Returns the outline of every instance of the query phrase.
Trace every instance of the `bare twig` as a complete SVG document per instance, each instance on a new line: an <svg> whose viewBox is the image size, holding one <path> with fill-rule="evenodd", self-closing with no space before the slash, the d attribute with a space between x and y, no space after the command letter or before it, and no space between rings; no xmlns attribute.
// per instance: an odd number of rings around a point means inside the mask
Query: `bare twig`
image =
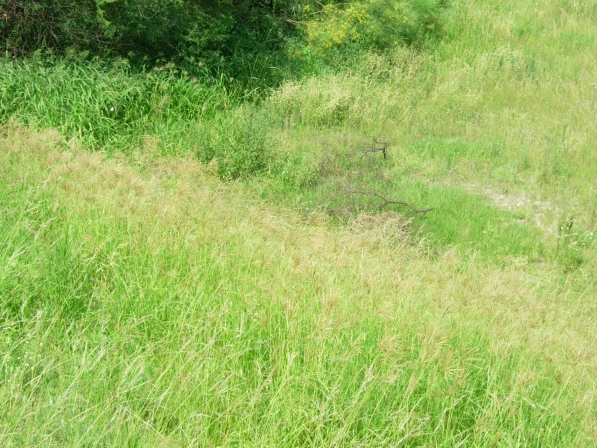
<svg viewBox="0 0 597 448"><path fill-rule="evenodd" d="M140 6L137 7L137 9L140 17L147 20L150 20L157 16L160 12L161 11L156 11L155 14L154 14L150 16L145 16L142 11Z"/></svg>
<svg viewBox="0 0 597 448"><path fill-rule="evenodd" d="M290 23L294 25L303 25L308 23L310 22L302 21L298 21L291 19L287 18L283 19Z"/></svg>
<svg viewBox="0 0 597 448"><path fill-rule="evenodd" d="M387 188L383 191L389 191L393 181L382 171L382 166L388 158L388 150L389 142L376 138L366 147L362 146L358 149L341 154L333 151L328 152L320 165L320 173L321 177L329 178L339 176L338 180L331 197L341 197L348 198L343 201L353 209L359 209L358 202L367 202L367 208L375 205L377 201L359 201L354 197L357 195L380 199L379 210L389 205L400 205L408 208L413 212L424 216L430 211L435 210L435 207L423 208L418 208L405 201L389 199L378 193L368 189L367 184L383 182ZM374 155L379 152L383 154L383 161ZM340 157L345 158L346 162L339 160Z"/></svg>
<svg viewBox="0 0 597 448"><path fill-rule="evenodd" d="M347 153L346 156L351 157L359 155L363 158L369 154L378 152L382 152L384 160L387 160L388 155L387 151L388 147L388 142L384 141L379 141L375 139L372 145L364 149L360 149Z"/></svg>
<svg viewBox="0 0 597 448"><path fill-rule="evenodd" d="M377 193L373 192L358 190L348 190L345 194L358 194L368 196L374 196L380 198L383 202L379 208L383 208L387 205L393 204L398 205L403 205L411 209L413 212L422 214L422 216L425 216L427 212L431 211L435 209L435 207L427 208L423 209L419 209L407 202L403 201L389 200Z"/></svg>
<svg viewBox="0 0 597 448"><path fill-rule="evenodd" d="M372 146L368 148L365 149L365 153L373 153L382 151L384 159L387 159L387 150L388 142L375 140Z"/></svg>

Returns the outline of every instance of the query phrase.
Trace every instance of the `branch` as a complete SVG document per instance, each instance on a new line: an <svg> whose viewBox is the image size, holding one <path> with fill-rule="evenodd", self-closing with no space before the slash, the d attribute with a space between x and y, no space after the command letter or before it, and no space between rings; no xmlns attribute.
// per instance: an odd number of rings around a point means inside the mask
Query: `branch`
<svg viewBox="0 0 597 448"><path fill-rule="evenodd" d="M419 209L407 202L403 201L388 200L379 194L374 192L363 191L357 190L350 190L345 193L350 194L358 194L368 196L374 196L380 198L383 202L379 208L383 208L387 205L393 204L398 205L403 205L409 208L416 213L420 213L425 217L426 213L437 208L434 207L422 209Z"/></svg>
<svg viewBox="0 0 597 448"><path fill-rule="evenodd" d="M298 21L291 19L287 18L283 19L290 23L294 25L303 25L308 23L309 22L303 21Z"/></svg>
<svg viewBox="0 0 597 448"><path fill-rule="evenodd" d="M388 154L387 150L388 142L374 140L372 146L362 149L358 149L352 152L349 152L345 155L349 157L354 157L358 156L362 159L369 154L378 152L382 152L384 160L387 160Z"/></svg>
<svg viewBox="0 0 597 448"><path fill-rule="evenodd" d="M372 146L368 148L365 149L365 153L372 153L381 151L383 154L384 159L387 159L387 148L388 142L384 142L375 140Z"/></svg>

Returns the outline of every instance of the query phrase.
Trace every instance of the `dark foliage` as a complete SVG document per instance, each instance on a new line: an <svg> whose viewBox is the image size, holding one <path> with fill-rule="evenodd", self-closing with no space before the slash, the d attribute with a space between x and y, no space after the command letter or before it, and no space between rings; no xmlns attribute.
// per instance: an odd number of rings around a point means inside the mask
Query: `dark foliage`
<svg viewBox="0 0 597 448"><path fill-rule="evenodd" d="M295 30L288 18L297 17L300 8L296 0L37 0L0 0L0 51L21 57L37 50L51 50L59 52L72 48L89 51L93 54L119 56L152 65L157 59L213 66L231 66L248 55L276 53L285 38Z"/></svg>

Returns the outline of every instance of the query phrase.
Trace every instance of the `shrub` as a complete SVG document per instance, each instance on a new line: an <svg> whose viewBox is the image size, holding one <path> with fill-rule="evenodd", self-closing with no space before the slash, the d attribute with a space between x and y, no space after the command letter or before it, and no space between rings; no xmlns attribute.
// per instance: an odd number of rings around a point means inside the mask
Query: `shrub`
<svg viewBox="0 0 597 448"><path fill-rule="evenodd" d="M360 47L382 49L391 47L403 42L412 42L426 32L435 29L438 23L438 18L441 2L437 0L415 0L399 2L392 0L357 0L344 5L329 3L317 12L312 14L312 19L307 22L305 28L305 34L309 47L318 53L325 53L331 50L354 44ZM306 6L306 13L310 15L311 7Z"/></svg>
<svg viewBox="0 0 597 448"><path fill-rule="evenodd" d="M271 128L271 122L265 114L256 112L252 107L245 105L231 112L219 114L215 119L204 123L195 131L198 144L197 153L199 160L211 166L221 178L229 180L238 178L244 175L256 174L267 169L274 156L272 145L270 145L268 129Z"/></svg>
<svg viewBox="0 0 597 448"><path fill-rule="evenodd" d="M96 46L104 42L101 24L98 15L96 0L0 0L0 50L15 55L24 55L40 49L55 48L65 48L71 46L87 47Z"/></svg>
<svg viewBox="0 0 597 448"><path fill-rule="evenodd" d="M23 56L35 51L51 49L60 53L69 48L88 50L97 55L126 57L146 65L155 64L158 59L217 69L229 69L236 66L244 66L236 59L247 59L248 54L269 54L277 52L287 35L293 33L294 27L284 18L294 15L296 0L285 0L270 2L259 0L234 1L228 0L215 0L207 2L190 0L36 0L0 0L0 52Z"/></svg>

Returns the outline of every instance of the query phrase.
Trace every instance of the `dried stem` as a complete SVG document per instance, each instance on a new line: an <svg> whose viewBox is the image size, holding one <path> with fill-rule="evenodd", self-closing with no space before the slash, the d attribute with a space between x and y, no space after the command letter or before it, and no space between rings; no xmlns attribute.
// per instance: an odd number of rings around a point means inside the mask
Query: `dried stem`
<svg viewBox="0 0 597 448"><path fill-rule="evenodd" d="M419 209L415 207L409 203L404 201L390 200L385 198L379 194L374 192L365 191L359 190L348 190L345 194L358 194L368 196L374 196L380 198L383 202L379 208L382 208L389 204L403 205L411 209L413 212L422 214L422 216L425 216L427 212L431 211L435 209L435 207L427 208L423 209Z"/></svg>

